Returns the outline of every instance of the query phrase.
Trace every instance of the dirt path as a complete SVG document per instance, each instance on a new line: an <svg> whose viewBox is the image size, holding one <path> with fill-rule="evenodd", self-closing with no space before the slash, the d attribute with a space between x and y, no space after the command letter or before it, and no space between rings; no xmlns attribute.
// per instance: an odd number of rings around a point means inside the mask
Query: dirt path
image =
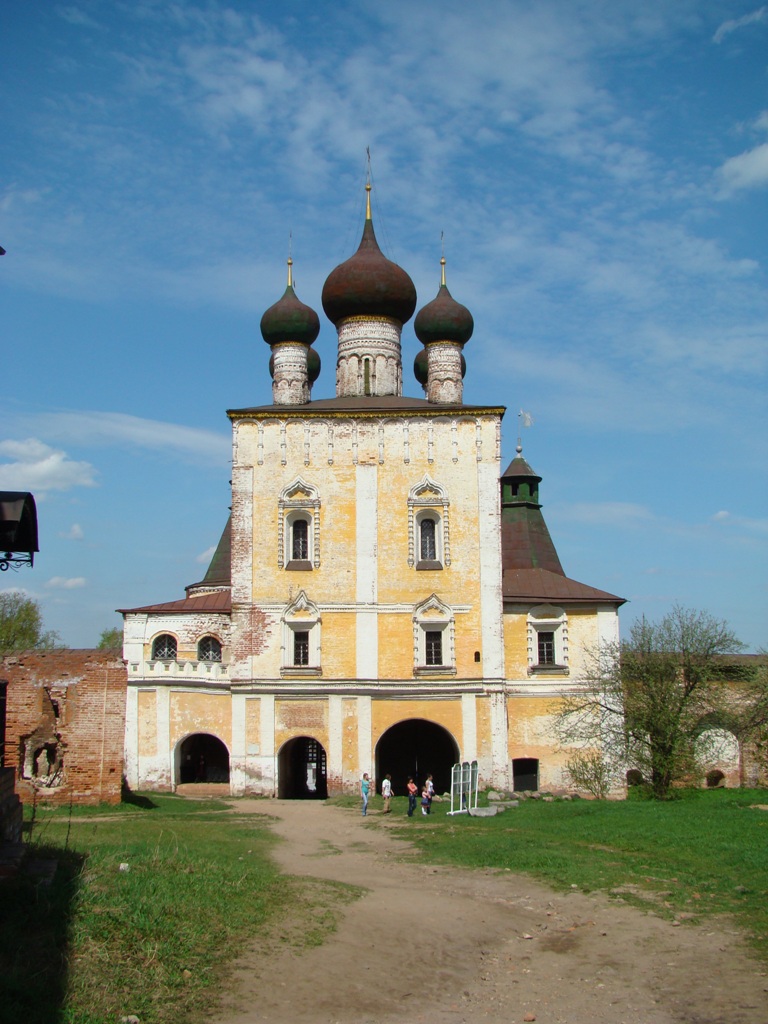
<svg viewBox="0 0 768 1024"><path fill-rule="evenodd" d="M242 956L217 1024L475 1024L505 1024L534 1020L542 1024L760 1024L768 1023L768 977L765 967L752 960L728 922L678 926L623 904L576 892L559 895L524 876L486 871L474 872L402 861L410 847L394 838L388 818L376 814L364 820L358 813L313 802L238 801L235 813L269 813L275 817L275 831L284 841L277 848L277 861L284 872L365 886L366 895L343 908L338 928L322 945L300 952L255 948Z"/></svg>

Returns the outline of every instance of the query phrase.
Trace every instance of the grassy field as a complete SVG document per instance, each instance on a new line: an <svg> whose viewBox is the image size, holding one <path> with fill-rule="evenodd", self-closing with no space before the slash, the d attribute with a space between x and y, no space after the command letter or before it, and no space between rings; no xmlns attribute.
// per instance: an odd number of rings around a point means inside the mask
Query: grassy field
<svg viewBox="0 0 768 1024"><path fill-rule="evenodd" d="M351 895L340 887L312 885L279 876L269 860L272 838L257 816L239 818L222 803L153 795L119 807L38 812L31 826L31 852L41 869L53 857L59 864L51 885L29 876L2 883L0 890L0 1022L35 1024L103 1024L133 1013L145 1024L198 1020L215 1001L224 970L236 956L244 938L268 935L271 941L285 941L303 945L320 942L334 926L336 908Z"/></svg>
<svg viewBox="0 0 768 1024"><path fill-rule="evenodd" d="M670 916L695 920L707 915L728 913L749 933L759 954L768 960L768 808L768 790L684 790L676 800L660 802L650 800L553 802L527 801L492 818L472 818L465 815L448 816L449 803L433 804L431 818L404 819L403 828L427 859L469 867L492 867L530 874L561 890L574 886L585 891L603 890ZM405 799L400 799L394 809L405 813Z"/></svg>
<svg viewBox="0 0 768 1024"><path fill-rule="evenodd" d="M354 889L279 877L270 863L272 837L259 816L241 816L217 801L198 802L154 794L117 807L38 812L28 825L32 853L41 869L54 858L59 867L50 885L30 875L0 883L0 1024L104 1024L133 1013L145 1024L201 1020L216 1000L224 975L246 939L303 945L321 942L333 930L341 904L357 895ZM395 797L390 822L431 861L529 873L559 889L600 890L685 921L726 912L752 937L759 954L768 960L768 810L768 790L688 791L672 802L528 801L491 819L448 815L449 803L435 803L430 817L405 818L406 799ZM376 827L381 798L374 797L366 827ZM331 802L359 810L359 800L348 796Z"/></svg>

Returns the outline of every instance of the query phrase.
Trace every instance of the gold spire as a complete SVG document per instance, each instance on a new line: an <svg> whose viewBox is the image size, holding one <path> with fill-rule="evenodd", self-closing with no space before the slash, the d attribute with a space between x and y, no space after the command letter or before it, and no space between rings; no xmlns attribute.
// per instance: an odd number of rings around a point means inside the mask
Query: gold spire
<svg viewBox="0 0 768 1024"><path fill-rule="evenodd" d="M440 261L441 265L441 287L446 287L446 273L445 271L446 261L444 256L442 256Z"/></svg>
<svg viewBox="0 0 768 1024"><path fill-rule="evenodd" d="M367 195L366 196L366 220L372 221L371 204L371 162L370 147L366 147L367 164L366 175L366 183L365 187Z"/></svg>
<svg viewBox="0 0 768 1024"><path fill-rule="evenodd" d="M287 283L289 288L293 288L292 279L292 268L293 262L292 257L289 256L287 261L288 271L288 279Z"/></svg>

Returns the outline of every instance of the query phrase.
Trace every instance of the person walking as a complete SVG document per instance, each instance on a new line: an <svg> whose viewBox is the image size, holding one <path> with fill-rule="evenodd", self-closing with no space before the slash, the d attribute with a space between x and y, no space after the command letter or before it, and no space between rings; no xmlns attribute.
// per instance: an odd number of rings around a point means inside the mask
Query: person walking
<svg viewBox="0 0 768 1024"><path fill-rule="evenodd" d="M366 816L369 798L370 788L370 780L367 772L363 774L361 782L362 812L362 816Z"/></svg>
<svg viewBox="0 0 768 1024"><path fill-rule="evenodd" d="M431 808L432 802L435 792L435 788L432 774L429 773L425 781L425 787L428 797L427 814L431 814Z"/></svg>
<svg viewBox="0 0 768 1024"><path fill-rule="evenodd" d="M382 783L381 791L383 799L383 813L386 814L391 812L390 803L392 794L391 775L387 773Z"/></svg>
<svg viewBox="0 0 768 1024"><path fill-rule="evenodd" d="M416 808L418 791L417 787L412 776L409 776L407 782L408 810L407 814L409 817L413 815Z"/></svg>
<svg viewBox="0 0 768 1024"><path fill-rule="evenodd" d="M421 805L422 815L427 816L429 813L429 793L426 782L425 783L421 793Z"/></svg>

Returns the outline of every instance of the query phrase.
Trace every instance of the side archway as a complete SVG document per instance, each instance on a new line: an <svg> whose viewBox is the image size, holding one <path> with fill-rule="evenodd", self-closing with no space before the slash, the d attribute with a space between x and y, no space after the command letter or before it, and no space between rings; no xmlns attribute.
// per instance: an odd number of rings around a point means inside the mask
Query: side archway
<svg viewBox="0 0 768 1024"><path fill-rule="evenodd" d="M409 719L391 727L381 736L376 746L375 759L375 776L378 788L385 774L391 774L393 789L396 795L404 795L408 777L412 775L418 785L423 783L429 773L433 775L435 791L440 794L451 789L451 767L460 761L460 753L458 745L451 734L441 726L423 719Z"/></svg>
<svg viewBox="0 0 768 1024"><path fill-rule="evenodd" d="M327 799L327 760L325 748L314 737L302 736L287 741L280 750L278 757L278 797L282 799Z"/></svg>
<svg viewBox="0 0 768 1024"><path fill-rule="evenodd" d="M230 783L230 769L229 752L225 744L215 736L205 733L195 733L185 738L177 748L178 761L176 767L176 779L178 784L195 783Z"/></svg>

